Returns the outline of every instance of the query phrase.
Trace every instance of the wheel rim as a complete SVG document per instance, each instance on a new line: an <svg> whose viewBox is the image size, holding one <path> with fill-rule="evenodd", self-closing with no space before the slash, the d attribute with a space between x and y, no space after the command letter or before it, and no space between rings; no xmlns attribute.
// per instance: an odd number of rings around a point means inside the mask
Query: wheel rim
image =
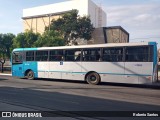
<svg viewBox="0 0 160 120"><path fill-rule="evenodd" d="M97 79L97 77L95 75L91 75L90 77L89 75L89 79L91 82L95 82Z"/></svg>
<svg viewBox="0 0 160 120"><path fill-rule="evenodd" d="M28 74L28 78L33 78L33 72L30 71Z"/></svg>
<svg viewBox="0 0 160 120"><path fill-rule="evenodd" d="M99 84L100 80L100 77L98 73L94 72L90 73L89 73L86 78L86 81L90 84L96 85Z"/></svg>

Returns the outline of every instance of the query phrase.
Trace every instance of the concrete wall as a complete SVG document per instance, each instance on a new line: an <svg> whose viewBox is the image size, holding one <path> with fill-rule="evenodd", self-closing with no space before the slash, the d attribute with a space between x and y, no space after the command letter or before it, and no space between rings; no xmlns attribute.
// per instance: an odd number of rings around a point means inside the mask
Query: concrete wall
<svg viewBox="0 0 160 120"><path fill-rule="evenodd" d="M101 27L105 27L106 25L106 14L103 9L99 6L98 6L93 2L90 0L89 0L88 5L88 14L89 14L92 21L93 21L93 25L97 28Z"/></svg>
<svg viewBox="0 0 160 120"><path fill-rule="evenodd" d="M73 0L69 1L63 2L47 5L41 6L25 9L23 11L23 17L22 17L24 25L24 30L29 29L29 30L32 29L36 32L38 32L42 33L44 30L45 26L48 26L52 19L57 19L60 15L73 9L77 9L79 12L79 14L80 16L89 15L91 19L92 24L97 28L106 26L106 15L104 11L94 3L90 0Z"/></svg>
<svg viewBox="0 0 160 120"><path fill-rule="evenodd" d="M128 34L127 34L119 28L112 28L110 29L106 29L106 32L105 30L107 37L107 43L125 43L129 42L128 36L129 38Z"/></svg>
<svg viewBox="0 0 160 120"><path fill-rule="evenodd" d="M41 33L43 33L45 29L45 27L48 27L52 20L55 20L59 18L61 16L57 15L52 16L48 17L44 16L33 18L28 18L23 20L23 23L24 31L27 30L31 30L32 28L33 32L38 33L36 32Z"/></svg>
<svg viewBox="0 0 160 120"><path fill-rule="evenodd" d="M88 41L88 44L96 44L111 43L128 43L129 41L129 33L124 29L120 26L114 26L110 27L103 27L97 28L93 31L92 36L93 37L92 40Z"/></svg>
<svg viewBox="0 0 160 120"><path fill-rule="evenodd" d="M93 31L92 35L93 39L87 43L90 44L104 44L105 43L105 39L103 27L99 28L97 28Z"/></svg>
<svg viewBox="0 0 160 120"><path fill-rule="evenodd" d="M62 12L71 10L70 6L72 6L70 5L74 3L72 1L68 1L66 2L57 3L53 4L47 5L35 7L26 9L23 9L23 17L31 17L41 15L49 14L53 14Z"/></svg>

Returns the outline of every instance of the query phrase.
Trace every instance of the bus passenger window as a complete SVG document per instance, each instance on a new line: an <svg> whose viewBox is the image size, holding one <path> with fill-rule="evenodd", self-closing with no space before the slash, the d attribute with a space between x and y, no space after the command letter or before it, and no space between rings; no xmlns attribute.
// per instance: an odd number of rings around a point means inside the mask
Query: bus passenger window
<svg viewBox="0 0 160 120"><path fill-rule="evenodd" d="M83 52L83 61L100 61L101 60L100 57L100 49L95 49L91 48L93 49L84 49Z"/></svg>
<svg viewBox="0 0 160 120"><path fill-rule="evenodd" d="M66 50L65 53L65 61L81 61L81 50L79 49L75 49L73 50Z"/></svg>
<svg viewBox="0 0 160 120"><path fill-rule="evenodd" d="M126 58L125 56L126 60L124 61L131 62L148 62L153 60L149 57L152 55L149 50L149 47L143 46L140 47L138 46L134 47L127 47L126 50Z"/></svg>
<svg viewBox="0 0 160 120"><path fill-rule="evenodd" d="M27 52L26 53L26 61L34 61L34 51L29 51Z"/></svg>
<svg viewBox="0 0 160 120"><path fill-rule="evenodd" d="M49 61L63 61L63 50L51 50L50 52Z"/></svg>
<svg viewBox="0 0 160 120"><path fill-rule="evenodd" d="M103 55L102 60L108 62L122 62L123 60L123 48L104 48L103 51Z"/></svg>
<svg viewBox="0 0 160 120"><path fill-rule="evenodd" d="M76 61L80 61L81 55L82 54L78 54L78 55L75 60Z"/></svg>
<svg viewBox="0 0 160 120"><path fill-rule="evenodd" d="M36 51L36 61L47 61L48 59L48 51Z"/></svg>

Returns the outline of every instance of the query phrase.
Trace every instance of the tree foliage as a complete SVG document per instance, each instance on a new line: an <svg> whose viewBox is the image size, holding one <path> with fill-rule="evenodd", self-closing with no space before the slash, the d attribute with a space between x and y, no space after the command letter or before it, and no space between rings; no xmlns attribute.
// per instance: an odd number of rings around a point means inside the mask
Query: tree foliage
<svg viewBox="0 0 160 120"><path fill-rule="evenodd" d="M13 44L14 48L28 48L33 47L35 43L38 39L38 38L40 35L40 34L32 32L33 31L27 31L23 33L19 33L14 39L14 40Z"/></svg>
<svg viewBox="0 0 160 120"><path fill-rule="evenodd" d="M73 10L63 15L62 16L62 17L56 20L52 20L51 24L48 29L47 27L46 29L47 31L50 27L51 30L59 32L59 33L63 38L65 40L65 44L68 45L71 41L75 41L73 42L76 43L75 40L78 38L82 38L86 40L92 39L91 38L91 34L94 29L90 19L89 16L85 16L81 17L78 15L78 11L77 10Z"/></svg>
<svg viewBox="0 0 160 120"><path fill-rule="evenodd" d="M3 66L7 58L8 60L10 58L10 54L12 49L13 38L16 36L10 33L6 33L8 34L0 34L0 62L2 66L1 65L2 69L1 69L3 73Z"/></svg>
<svg viewBox="0 0 160 120"><path fill-rule="evenodd" d="M2 54L6 54L4 55L8 58L10 58L10 54L12 49L13 40L15 37L15 35L11 33L6 33L8 34L0 34L0 55L3 56Z"/></svg>
<svg viewBox="0 0 160 120"><path fill-rule="evenodd" d="M47 27L44 33L42 34L34 33L32 30L17 34L17 36L14 36L16 35L10 33L4 34L0 34L0 61L3 65L5 63L5 59L8 58L10 58L11 51L15 48L22 48L41 47L45 47L58 46L69 45L70 42L73 41L73 44L77 44L76 41L78 38L82 38L86 40L92 39L91 38L91 34L94 29L90 19L89 16L86 16L80 17L77 10L73 10L71 11L66 13L62 15L59 19L55 20L52 20L51 25Z"/></svg>
<svg viewBox="0 0 160 120"><path fill-rule="evenodd" d="M51 31L46 31L40 36L39 37L37 41L35 42L34 46L37 47L44 47L59 46L63 46L64 44L64 39L63 41L62 37L60 37L59 33L55 31L49 30Z"/></svg>
<svg viewBox="0 0 160 120"><path fill-rule="evenodd" d="M14 40L13 44L14 48L24 48L39 47L47 47L56 46L60 46L64 45L64 44L63 40L61 36L58 32L50 30L51 31L45 31L42 35L37 33L35 33L31 31L27 31L23 33L19 33L14 39Z"/></svg>

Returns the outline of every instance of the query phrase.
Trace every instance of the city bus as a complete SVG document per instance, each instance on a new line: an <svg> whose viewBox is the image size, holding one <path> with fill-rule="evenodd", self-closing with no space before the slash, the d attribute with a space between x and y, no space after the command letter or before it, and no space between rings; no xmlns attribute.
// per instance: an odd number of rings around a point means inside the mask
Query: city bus
<svg viewBox="0 0 160 120"><path fill-rule="evenodd" d="M157 81L157 42L142 42L140 43L118 43L100 44L88 45L70 46L50 47L28 48L17 48L13 50L12 55L12 76L16 76L21 78L25 77L29 79L44 78L63 80L83 80L90 84L94 84L95 85L101 82L122 83L128 83L139 84L152 83Z"/></svg>

